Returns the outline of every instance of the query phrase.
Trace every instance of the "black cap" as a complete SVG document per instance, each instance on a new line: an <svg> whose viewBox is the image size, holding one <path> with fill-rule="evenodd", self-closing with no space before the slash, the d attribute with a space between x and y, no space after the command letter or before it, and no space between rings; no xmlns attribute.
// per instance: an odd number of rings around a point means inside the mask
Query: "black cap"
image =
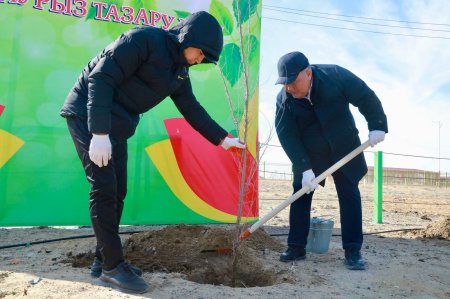
<svg viewBox="0 0 450 299"><path fill-rule="evenodd" d="M306 56L302 53L297 51L298 52L291 52L283 56L279 59L277 67L278 67L278 74L279 78L277 79L276 84L289 84L293 82L297 77L300 72L309 66L309 62Z"/></svg>

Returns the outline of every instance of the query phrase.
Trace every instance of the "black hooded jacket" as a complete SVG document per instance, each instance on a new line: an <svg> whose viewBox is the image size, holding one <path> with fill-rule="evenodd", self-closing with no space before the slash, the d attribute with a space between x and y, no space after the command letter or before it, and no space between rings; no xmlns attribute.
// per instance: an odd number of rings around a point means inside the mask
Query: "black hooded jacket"
<svg viewBox="0 0 450 299"><path fill-rule="evenodd" d="M214 121L196 99L193 93L188 71L189 66L183 55L183 50L188 47L195 47L203 50L206 58L202 63L217 63L223 46L223 39L222 30L216 19L206 12L197 12L187 17L172 29L168 31L159 28L143 27L132 29L124 33L115 41L109 45L84 68L75 85L68 94L60 113L63 117L76 116L87 119L89 131L96 134L110 134L112 138L125 139L133 135L139 119L139 115L153 108L169 95L177 108L194 129L203 135L208 140L217 146L228 133Z"/></svg>

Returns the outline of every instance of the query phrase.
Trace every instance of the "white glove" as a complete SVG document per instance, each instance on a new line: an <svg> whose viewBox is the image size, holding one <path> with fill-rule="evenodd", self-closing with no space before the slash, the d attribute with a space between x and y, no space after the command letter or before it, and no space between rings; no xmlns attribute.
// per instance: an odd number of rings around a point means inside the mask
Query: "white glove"
<svg viewBox="0 0 450 299"><path fill-rule="evenodd" d="M302 181L302 188L306 187L306 185L309 189L308 193L307 191L306 193L308 194L313 191L318 187L318 184L313 182L314 178L315 180L315 175L311 168L310 169L303 172Z"/></svg>
<svg viewBox="0 0 450 299"><path fill-rule="evenodd" d="M378 130L374 130L369 132L369 140L371 147L373 147L377 144L383 141L384 141L385 137L385 132L383 131Z"/></svg>
<svg viewBox="0 0 450 299"><path fill-rule="evenodd" d="M226 150L227 150L233 147L241 149L245 149L245 144L241 143L239 139L240 138L234 138L224 137L226 138L222 141L221 146Z"/></svg>
<svg viewBox="0 0 450 299"><path fill-rule="evenodd" d="M93 162L100 167L108 165L108 161L111 159L112 149L111 142L108 134L102 135L93 134L90 145L89 150L89 156L92 162Z"/></svg>

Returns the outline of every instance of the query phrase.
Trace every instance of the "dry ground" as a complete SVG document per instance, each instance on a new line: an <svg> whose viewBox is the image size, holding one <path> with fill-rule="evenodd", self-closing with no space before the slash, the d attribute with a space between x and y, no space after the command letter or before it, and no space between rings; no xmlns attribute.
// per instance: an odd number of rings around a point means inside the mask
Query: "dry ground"
<svg viewBox="0 0 450 299"><path fill-rule="evenodd" d="M258 298L450 298L450 221L445 222L450 216L450 189L418 186L384 186L383 224L373 224L373 186L361 184L365 238L363 253L368 265L367 271L347 271L343 265L343 253L339 236L332 236L329 252L324 254L309 253L307 260L293 263L282 263L278 261L279 252L285 247L288 219L288 209L284 210L266 224L264 228L272 237L263 232L252 243L248 238L240 264L244 279L234 288L229 286L229 278L223 270L229 266L230 255L207 254L199 255L193 244L204 246L215 246L215 242L209 243L211 238L201 238L202 235L226 235L234 227L229 225L202 227L173 226L169 227L158 226L122 227L121 231L145 230L147 235L122 235L128 254L139 248L153 255L163 243L176 250L171 252L172 262L167 264L160 263L168 260L168 256L152 264L148 263L143 278L152 285L150 292L141 296L129 295L95 285L95 280L90 278L87 267L72 267L73 257L86 257L94 245L92 237L0 250L0 298L28 297L33 298ZM48 227L0 229L0 246L31 241L92 234L90 228L75 229ZM290 181L260 180L260 216L264 215L291 194ZM335 222L334 234L339 234L339 211L333 184L329 183L317 191L313 203L312 215L332 218ZM422 228L417 231L380 232L413 228ZM211 279L215 275L224 278L222 286L217 280ZM89 263L90 257L82 265ZM200 281L216 284L199 283Z"/></svg>

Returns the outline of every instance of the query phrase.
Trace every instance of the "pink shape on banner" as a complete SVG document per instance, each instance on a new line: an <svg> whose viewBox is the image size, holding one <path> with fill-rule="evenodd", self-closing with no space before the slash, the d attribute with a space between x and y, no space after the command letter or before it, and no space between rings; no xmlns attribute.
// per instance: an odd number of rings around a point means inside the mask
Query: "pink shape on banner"
<svg viewBox="0 0 450 299"><path fill-rule="evenodd" d="M0 116L1 116L5 108L5 106L1 104L0 105Z"/></svg>
<svg viewBox="0 0 450 299"><path fill-rule="evenodd" d="M183 117L163 120L172 145L179 168L184 178L193 191L204 201L215 208L227 213L237 215L239 196L239 188L241 177L241 169L243 162L242 150L226 151L220 146L215 146L210 143L189 125ZM255 160L247 149L247 167L246 171L247 185L244 194L244 200L242 212L242 216L247 217L253 217L258 215L258 206L257 165Z"/></svg>

